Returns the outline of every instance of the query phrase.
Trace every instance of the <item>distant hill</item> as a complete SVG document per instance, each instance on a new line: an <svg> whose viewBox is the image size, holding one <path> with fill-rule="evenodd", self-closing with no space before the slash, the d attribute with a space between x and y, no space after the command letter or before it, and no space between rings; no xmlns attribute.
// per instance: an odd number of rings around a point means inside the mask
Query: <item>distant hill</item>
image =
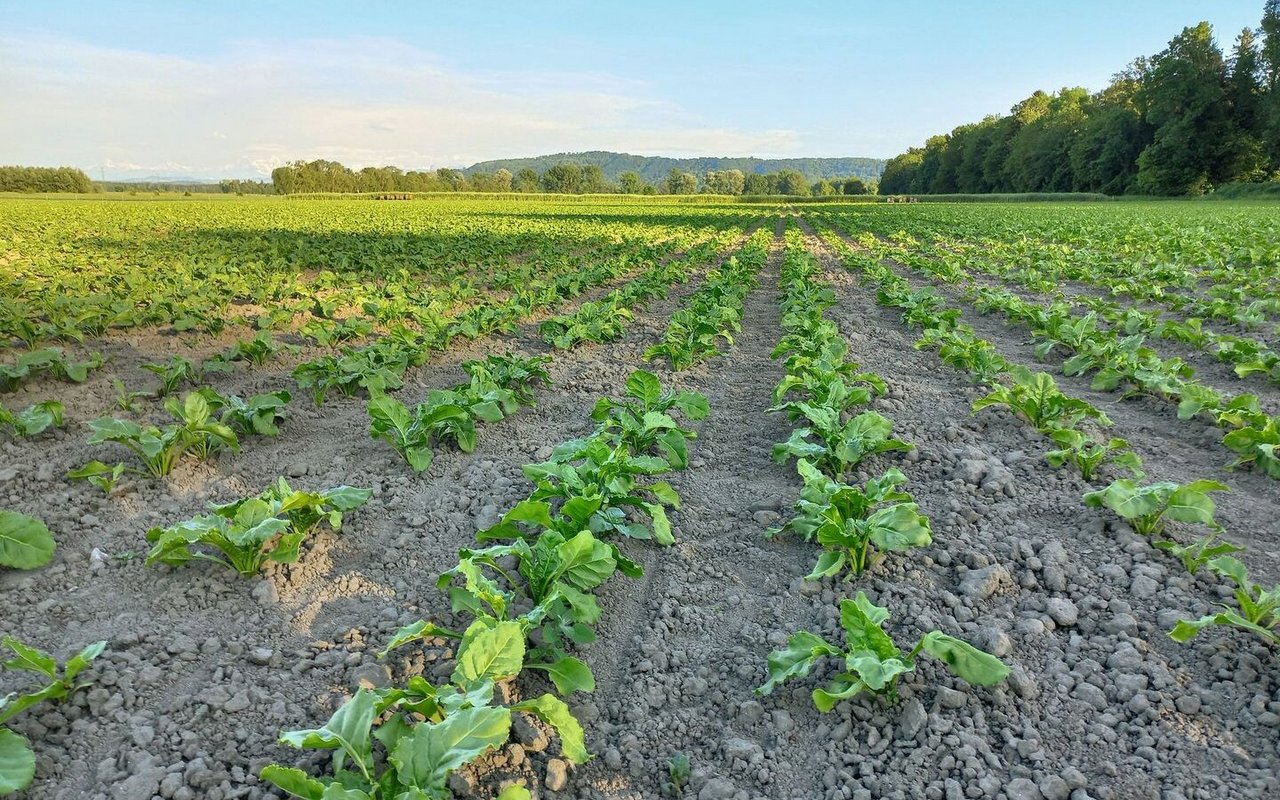
<svg viewBox="0 0 1280 800"><path fill-rule="evenodd" d="M525 158L489 160L477 163L463 170L465 174L488 173L504 168L514 174L521 169L530 168L541 174L550 167L566 163L600 166L607 181L616 182L622 172L637 171L648 183L655 184L665 179L673 168L700 175L709 171L737 169L745 173L772 173L787 169L798 170L812 183L825 178L857 176L866 179L878 179L883 171L886 161L882 159L852 157L822 158L764 159L750 157L707 157L685 158L652 157L602 151L591 151L579 153L565 153Z"/></svg>

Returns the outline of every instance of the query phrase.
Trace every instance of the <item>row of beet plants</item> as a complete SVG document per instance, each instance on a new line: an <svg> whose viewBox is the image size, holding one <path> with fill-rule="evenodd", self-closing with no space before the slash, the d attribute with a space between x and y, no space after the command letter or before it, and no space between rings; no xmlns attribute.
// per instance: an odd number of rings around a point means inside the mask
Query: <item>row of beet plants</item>
<svg viewBox="0 0 1280 800"><path fill-rule="evenodd" d="M436 585L448 595L454 618L467 621L457 628L425 619L399 629L381 654L413 645L452 646L456 665L447 682L435 684L415 675L402 686L359 690L322 728L287 732L280 741L299 748L334 750L331 772L318 778L298 768L270 764L261 777L300 798L342 797L351 800L445 797L451 773L507 743L514 713L530 714L557 732L563 757L576 764L589 759L582 728L562 697L595 689L591 668L573 653L575 647L593 641L602 612L594 592L616 576L639 577L643 568L619 549L619 539L651 540L661 546L675 542L667 510L679 507L679 495L659 476L688 464L688 441L696 436L687 423L705 418L710 408L702 394L664 389L655 375L639 370L627 379L625 398L602 398L592 410L597 426L590 435L556 445L547 461L522 467L535 486L527 498L513 505L495 526L477 533L477 547L460 550L457 564L441 573ZM532 673L546 676L554 690L530 699L517 699L516 679ZM530 796L524 786L510 785L499 796L505 800Z"/></svg>
<svg viewBox="0 0 1280 800"><path fill-rule="evenodd" d="M1202 570L1230 584L1234 605L1225 605L1197 619L1180 621L1168 634L1183 643L1207 627L1219 625L1239 628L1273 643L1280 643L1280 586L1268 588L1252 581L1245 565L1233 555L1244 549L1223 539L1223 528L1215 519L1216 505L1210 493L1229 491L1227 485L1209 478L1180 483L1170 481L1138 482L1143 477L1142 462L1125 441L1100 433L1113 424L1102 411L1087 402L1061 392L1051 374L1035 373L1005 360L991 343L977 336L970 327L958 322L959 310L947 307L932 286L912 291L908 281L876 257L850 249L834 234L826 240L844 254L846 265L878 287L877 303L901 309L904 323L923 330L916 347L936 349L944 362L967 373L992 391L974 404L974 411L1001 405L1051 439L1055 446L1044 455L1053 467L1073 465L1087 482L1096 479L1101 469L1130 472L1134 477L1117 477L1103 488L1084 493L1086 505L1109 508L1140 534L1152 537L1156 547L1178 557L1193 576ZM1172 537L1168 522L1200 527L1205 533L1185 544Z"/></svg>
<svg viewBox="0 0 1280 800"><path fill-rule="evenodd" d="M907 478L895 467L859 486L844 483L846 474L865 459L879 453L912 449L912 445L892 437L892 422L876 412L859 408L887 389L884 380L847 358L847 344L834 323L824 317L824 310L837 302L834 293L819 277L820 267L797 230L788 230L782 272L782 323L785 333L773 355L784 360L786 375L775 389L773 412L784 413L797 426L787 441L774 446L774 458L782 463L794 457L804 485L790 521L768 535L789 532L816 543L824 550L806 580L819 580L848 573L848 578L859 576L893 552L904 552L932 543L931 523L901 487ZM836 658L845 666L826 686L813 689L812 698L819 711L829 711L839 702L866 692L896 699L899 677L914 670L920 653L931 654L969 684L996 685L1008 675L1008 668L999 659L941 631L929 631L905 652L882 628L890 613L861 592L840 602L840 621L846 637L843 647L807 630L792 634L785 647L768 655L768 680L757 692L767 695L783 681L806 676L821 659Z"/></svg>

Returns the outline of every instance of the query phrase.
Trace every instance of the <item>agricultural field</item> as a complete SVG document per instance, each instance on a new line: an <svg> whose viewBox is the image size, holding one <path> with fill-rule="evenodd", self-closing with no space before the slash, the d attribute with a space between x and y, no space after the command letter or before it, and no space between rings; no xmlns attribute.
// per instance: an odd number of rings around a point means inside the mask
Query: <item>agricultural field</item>
<svg viewBox="0 0 1280 800"><path fill-rule="evenodd" d="M211 202L0 200L0 637L0 796L53 800L544 798L1162 800L1280 797L1280 212L1273 206L1223 202L1064 204L686 204L659 201L246 199Z"/></svg>

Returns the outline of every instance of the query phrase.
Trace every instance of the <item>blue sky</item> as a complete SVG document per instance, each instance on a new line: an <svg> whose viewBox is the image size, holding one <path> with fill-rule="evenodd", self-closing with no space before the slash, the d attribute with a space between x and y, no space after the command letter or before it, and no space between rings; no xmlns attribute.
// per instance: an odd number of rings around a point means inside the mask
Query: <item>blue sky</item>
<svg viewBox="0 0 1280 800"><path fill-rule="evenodd" d="M0 0L0 163L71 164L111 176L150 175L255 176L293 158L331 158L356 166L390 163L412 168L465 165L481 159L591 149L670 155L891 156L931 135L1008 108L1035 90L1078 84L1096 90L1135 56L1157 53L1184 26L1210 20L1225 50L1244 25L1258 26L1263 0L1081 0L1050 2L900 0L896 2L580 2L573 0L519 2L85 2Z"/></svg>

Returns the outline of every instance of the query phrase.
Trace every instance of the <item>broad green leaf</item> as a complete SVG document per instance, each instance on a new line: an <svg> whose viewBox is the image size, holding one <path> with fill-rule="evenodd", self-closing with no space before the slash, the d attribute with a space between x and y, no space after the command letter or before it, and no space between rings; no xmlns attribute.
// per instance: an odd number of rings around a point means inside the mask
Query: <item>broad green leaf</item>
<svg viewBox="0 0 1280 800"><path fill-rule="evenodd" d="M501 707L484 707L459 710L438 723L421 722L410 735L401 738L388 758L402 785L419 788L435 796L443 796L449 774L491 750L502 746L510 738L511 710Z"/></svg>
<svg viewBox="0 0 1280 800"><path fill-rule="evenodd" d="M34 569L47 564L52 558L55 547L54 538L45 524L39 520L13 511L0 510L0 566L22 569Z"/></svg>
<svg viewBox="0 0 1280 800"><path fill-rule="evenodd" d="M367 689L360 688L354 697L342 705L322 728L281 733L279 742L301 749L341 749L368 774L372 774L371 744L371 729L375 713L376 702L375 695Z"/></svg>
<svg viewBox="0 0 1280 800"><path fill-rule="evenodd" d="M839 649L831 645L818 635L805 631L798 631L788 639L787 648L771 652L767 658L769 678L766 683L756 690L757 694L769 695L777 685L793 677L804 677L808 674L817 660L823 656L836 656L840 654Z"/></svg>
<svg viewBox="0 0 1280 800"><path fill-rule="evenodd" d="M283 767L276 764L270 764L262 769L260 775L261 779L303 800L323 800L325 785L300 769Z"/></svg>
<svg viewBox="0 0 1280 800"><path fill-rule="evenodd" d="M476 680L487 679L497 681L512 677L519 673L523 665L525 654L525 636L518 622L504 621L489 627L482 621L477 621L469 627L460 645L456 668L453 674L453 682L464 685Z"/></svg>
<svg viewBox="0 0 1280 800"><path fill-rule="evenodd" d="M549 694L545 694L537 698L521 702L511 706L515 710L526 711L533 714L545 723L552 726L560 737L562 755L573 763L578 764L584 763L591 757L585 748L584 733L580 724L563 701Z"/></svg>
<svg viewBox="0 0 1280 800"><path fill-rule="evenodd" d="M35 774L35 755L23 737L12 731L0 726L0 796L11 794L30 786Z"/></svg>
<svg viewBox="0 0 1280 800"><path fill-rule="evenodd" d="M944 662L955 674L971 684L978 685L992 685L1004 681L1011 669L998 658L979 649L964 641L937 631L931 631L923 637L920 644L922 650Z"/></svg>

